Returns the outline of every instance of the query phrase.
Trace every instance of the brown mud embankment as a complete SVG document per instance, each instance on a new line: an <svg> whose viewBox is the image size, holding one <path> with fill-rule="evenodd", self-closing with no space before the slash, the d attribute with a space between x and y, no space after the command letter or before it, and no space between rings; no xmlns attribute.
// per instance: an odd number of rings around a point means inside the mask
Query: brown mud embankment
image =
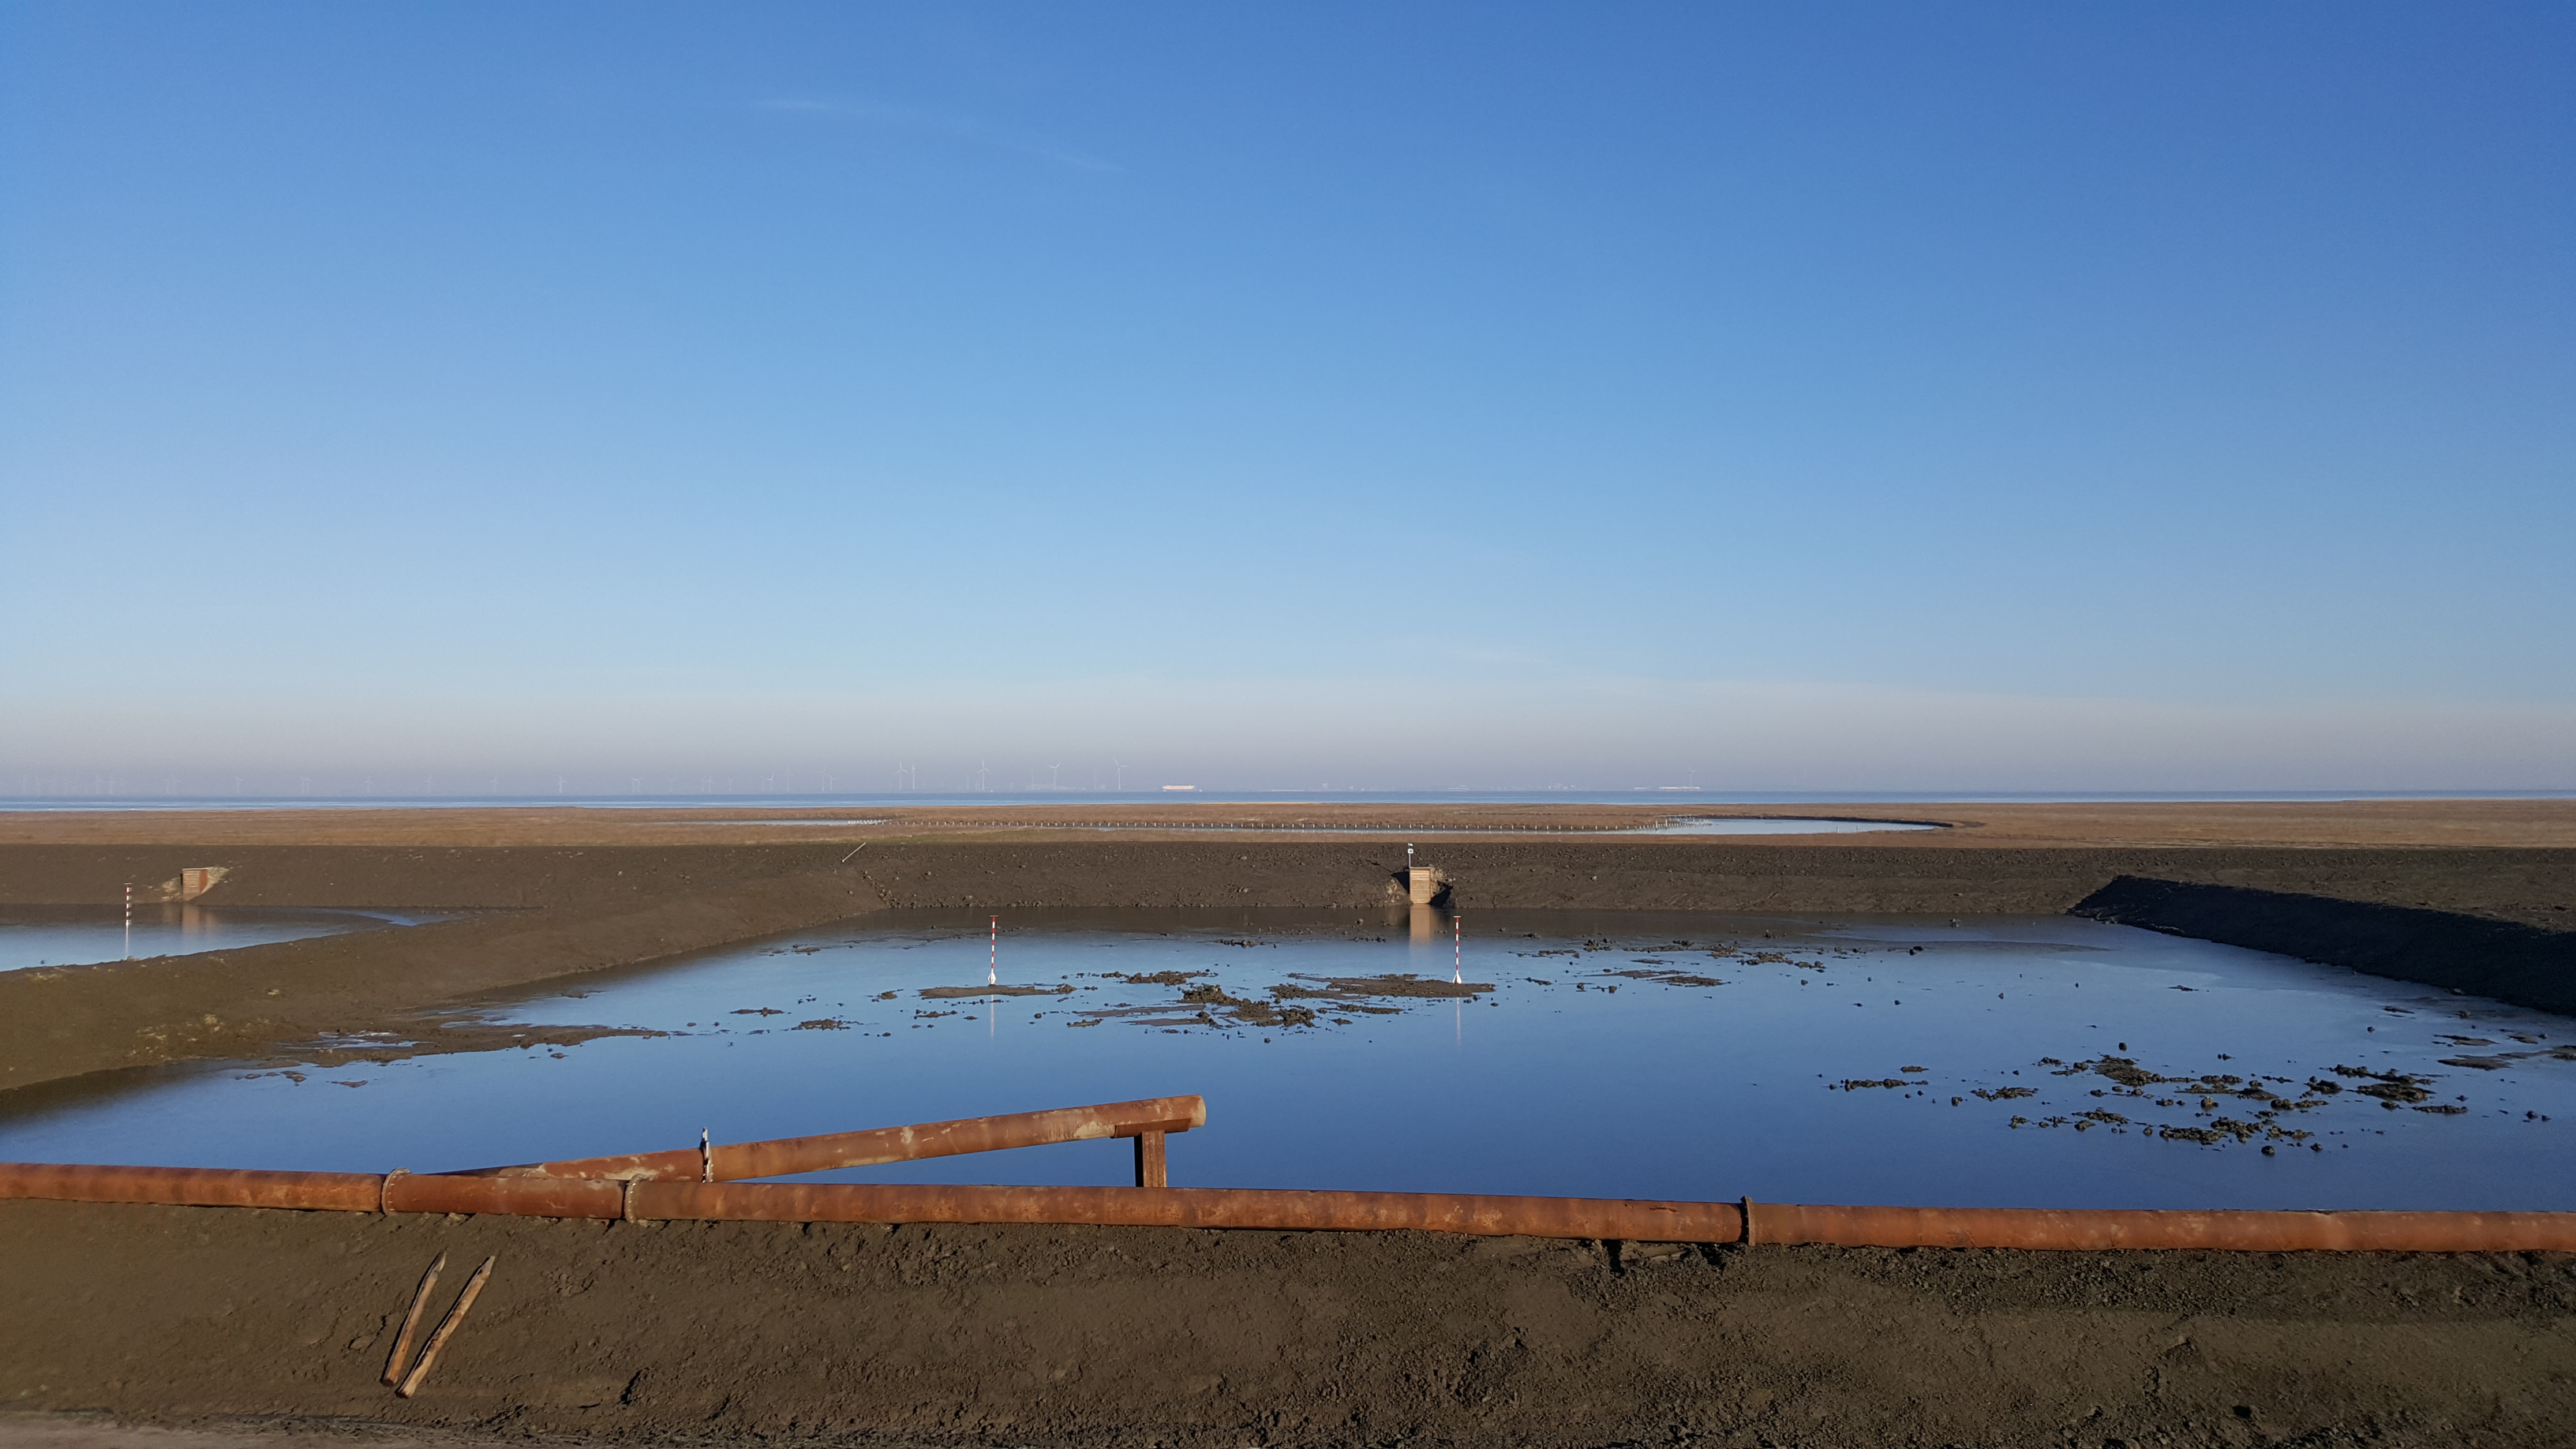
<svg viewBox="0 0 2576 1449"><path fill-rule="evenodd" d="M2123 875L2072 908L2074 914L2311 960L2553 1012L2576 1015L2576 932L2428 909L2227 885L2148 879Z"/></svg>
<svg viewBox="0 0 2576 1449"><path fill-rule="evenodd" d="M382 1031L400 1038L436 1037L445 1049L518 1046L521 1040L488 1032L443 1033L433 1009L541 981L657 959L865 914L882 904L863 882L844 874L736 875L729 879L675 881L672 895L626 886L619 862L600 862L600 880L557 891L533 892L528 878L475 861L462 879L424 883L418 870L402 874L396 901L366 895L382 862L303 861L315 883L299 889L255 870L242 903L430 908L503 907L478 918L328 936L180 957L0 973L0 1090L173 1060L264 1057L283 1049L314 1057L307 1046L321 1038Z"/></svg>
<svg viewBox="0 0 2576 1449"><path fill-rule="evenodd" d="M789 1439L878 1443L1223 1446L1269 1444L2211 1445L2556 1446L2576 1414L2576 1257L1732 1248L1402 1234L776 1224L642 1225L9 1201L0 1213L0 1401L20 1410L106 1410L129 1420L368 1434L424 1429L598 1441ZM442 1252L452 1271L495 1257L491 1282L417 1399L398 1399L377 1380L418 1276Z"/></svg>
<svg viewBox="0 0 2576 1449"><path fill-rule="evenodd" d="M1383 908L1404 859L1400 842L1278 838L1146 840L985 835L746 845L483 847L132 844L0 845L0 903L111 904L126 880L162 879L188 864L230 868L206 905L485 909L483 917L151 961L0 973L0 1089L173 1059L259 1056L328 1034L421 1032L432 1007L902 906L991 911L1095 907L1190 910ZM2522 1003L2567 1010L2570 904L2576 904L2576 850L2554 848L1972 847L1576 838L1444 840L1435 847L1462 911L1509 909L1723 911L1797 916L2051 914L2072 910L2123 877L2250 892L2228 911L2202 911L2189 923L2139 922L2445 986L2478 957L2480 991ZM2354 916L2329 929L2308 900L2406 909L2404 934ZM2491 957L2495 924L2525 927L2519 956Z"/></svg>

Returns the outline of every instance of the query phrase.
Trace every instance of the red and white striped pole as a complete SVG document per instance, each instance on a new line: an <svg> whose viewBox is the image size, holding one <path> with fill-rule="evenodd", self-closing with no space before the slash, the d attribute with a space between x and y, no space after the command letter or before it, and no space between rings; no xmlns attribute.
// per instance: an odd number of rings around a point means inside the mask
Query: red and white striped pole
<svg viewBox="0 0 2576 1449"><path fill-rule="evenodd" d="M1462 916L1453 913L1453 984L1463 983L1462 967L1463 959L1463 933Z"/></svg>
<svg viewBox="0 0 2576 1449"><path fill-rule="evenodd" d="M997 984L998 944L998 916L992 916L990 920L990 952L988 960L988 986Z"/></svg>
<svg viewBox="0 0 2576 1449"><path fill-rule="evenodd" d="M124 959L131 960L132 883L128 882L124 887L124 904L123 908L124 924Z"/></svg>

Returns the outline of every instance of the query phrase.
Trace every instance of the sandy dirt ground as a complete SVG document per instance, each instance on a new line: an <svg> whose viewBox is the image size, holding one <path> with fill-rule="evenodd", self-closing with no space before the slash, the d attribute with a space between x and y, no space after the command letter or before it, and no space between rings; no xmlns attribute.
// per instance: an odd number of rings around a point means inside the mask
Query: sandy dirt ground
<svg viewBox="0 0 2576 1449"><path fill-rule="evenodd" d="M877 1444L1087 1444L2564 1445L2576 1416L2576 1258L1848 1251L1166 1230L565 1223L0 1202L0 1444L183 1449L320 1436L393 1445L538 1441L828 1439ZM466 919L156 961L0 973L0 1085L9 1095L116 1091L119 1069L193 1056L255 1059L335 1031L426 1031L475 1002L541 982L902 906L1386 909L1405 836L1451 874L1457 906L1825 913L2064 912L2125 878L2199 888L2210 931L2279 899L2346 914L2339 929L2504 931L2550 970L2576 900L2576 802L2410 802L2331 805L1889 807L1949 830L1832 837L1656 838L1597 833L1690 806L1638 807L1138 806L1139 822L1252 825L1228 831L1074 831L1099 809L791 827L728 824L750 812L408 811L0 816L0 904L102 904L196 864L231 870L208 903L470 910ZM377 1384L389 1325L430 1256L497 1261L492 1288L420 1399L401 1401ZM1765 813L1868 815L1845 804Z"/></svg>
<svg viewBox="0 0 2576 1449"><path fill-rule="evenodd" d="M625 1440L842 1437L920 1444L2032 1445L2562 1445L2576 1414L2576 1259L1773 1249L1395 1235L782 1224L624 1225L10 1202L0 1205L0 1404L184 1425L387 1426ZM398 1400L378 1379L420 1272L444 1252L449 1286L490 1256L493 1279L418 1398Z"/></svg>

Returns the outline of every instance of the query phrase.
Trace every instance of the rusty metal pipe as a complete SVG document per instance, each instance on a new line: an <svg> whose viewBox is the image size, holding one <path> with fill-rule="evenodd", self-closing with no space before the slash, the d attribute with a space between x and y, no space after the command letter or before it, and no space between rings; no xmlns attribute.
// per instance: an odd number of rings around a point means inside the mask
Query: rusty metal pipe
<svg viewBox="0 0 2576 1449"><path fill-rule="evenodd" d="M719 1183L418 1175L376 1175L0 1164L0 1197L407 1212L478 1213L605 1219L631 1215L641 1219L1074 1224L1336 1230L1423 1230L1471 1234L1730 1242L1742 1234L1737 1204L1293 1190Z"/></svg>
<svg viewBox="0 0 2576 1449"><path fill-rule="evenodd" d="M2188 1249L2247 1251L2576 1251L2576 1213L2546 1212L1971 1209L1792 1205L1748 1202L1749 1241L1760 1244L1814 1244L1851 1246L2020 1248L2049 1250Z"/></svg>
<svg viewBox="0 0 2576 1449"><path fill-rule="evenodd" d="M385 1175L0 1163L0 1198L599 1218L667 1219L1144 1226L1341 1231L1416 1231L1642 1241L2012 1248L2049 1250L2196 1249L2252 1251L2576 1251L2576 1212L2263 1212L1889 1208L1290 1190L813 1184Z"/></svg>
<svg viewBox="0 0 2576 1449"><path fill-rule="evenodd" d="M0 1197L76 1201L378 1212L384 1210L386 1177L377 1174L26 1163L0 1163Z"/></svg>
<svg viewBox="0 0 2576 1449"><path fill-rule="evenodd" d="M1468 1234L1663 1241L1732 1242L1742 1235L1738 1204L1408 1193L1239 1189L655 1182L635 1186L637 1216L662 1219L1084 1225L1344 1231L1416 1230Z"/></svg>
<svg viewBox="0 0 2576 1449"><path fill-rule="evenodd" d="M481 1214L485 1213L562 1218L616 1219L626 1215L625 1183L610 1179L506 1178L457 1177L427 1174L402 1174L388 1177L383 1193L383 1212Z"/></svg>
<svg viewBox="0 0 2576 1449"><path fill-rule="evenodd" d="M1206 1108L1202 1096L1186 1095L782 1139L471 1170L444 1176L665 1181L734 1181L1062 1142L1184 1131L1206 1125Z"/></svg>

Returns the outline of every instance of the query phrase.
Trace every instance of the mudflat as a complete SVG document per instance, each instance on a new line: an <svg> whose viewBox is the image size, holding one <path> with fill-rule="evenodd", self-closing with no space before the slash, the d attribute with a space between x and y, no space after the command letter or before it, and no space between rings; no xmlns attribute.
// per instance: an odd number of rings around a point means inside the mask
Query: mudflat
<svg viewBox="0 0 2576 1449"><path fill-rule="evenodd" d="M0 973L0 1090L189 1057L258 1057L336 1034L423 1035L455 1019L440 1008L521 986L828 923L890 906L1001 910L1093 906L1195 910L1283 907L1379 910L1394 902L1408 838L1445 872L1454 904L1474 908L1922 914L2057 913L2080 908L2123 879L2190 888L2103 898L2105 917L2297 955L2309 938L2342 943L2318 958L2557 1011L2576 1008L2576 801L2406 802L2341 805L1767 807L1765 814L1933 820L1947 829L1857 836L1661 837L1605 833L1672 814L1675 806L1127 806L1137 824L1200 819L1193 832L1078 828L1102 809L1012 807L983 822L792 826L743 823L778 811L486 810L63 813L0 815L1 904L114 904L129 881L154 886L195 865L227 868L209 904L471 911L474 918L159 960Z"/></svg>
<svg viewBox="0 0 2576 1449"><path fill-rule="evenodd" d="M131 1422L352 1431L382 1426L621 1440L849 1438L874 1443L1236 1446L1245 1444L1802 1445L2256 1444L2559 1445L2576 1413L2576 1260L2560 1257L2094 1254L1752 1248L1402 1235L1012 1227L581 1223L19 1202L0 1206L0 1399L19 1408L108 1411ZM448 1290L486 1256L496 1260L490 1284L417 1399L397 1399L378 1379L418 1277L443 1252Z"/></svg>
<svg viewBox="0 0 2576 1449"><path fill-rule="evenodd" d="M891 1443L1622 1443L1645 1439L1732 1444L2560 1444L2576 1414L2576 1261L2563 1255L2411 1256L1909 1252L1125 1229L613 1224L0 1202L0 1391L0 1440L164 1427L629 1439L820 1437ZM353 1031L424 1035L481 999L536 983L904 906L1389 909L1406 838L1425 845L1458 906L1837 913L2085 912L2548 1005L2576 988L2576 801L2181 806L1203 806L883 812L883 824L739 824L783 812L401 810L0 816L0 904L103 904L195 865L228 868L209 903L462 910L471 918L163 960L0 973L0 1089L113 1090L115 1070L188 1057L257 1058ZM374 1380L413 1281L441 1250L455 1267L497 1257L492 1286L420 1399L396 1400ZM1608 833L1674 813L1902 818L1948 828L1880 835L1671 838Z"/></svg>
<svg viewBox="0 0 2576 1449"><path fill-rule="evenodd" d="M1676 819L1830 819L1943 825L1945 832L1761 837L1768 847L1852 844L1994 846L2280 845L2310 847L2576 847L2576 799L2027 803L1692 804L1683 796L1636 804L1510 804L1175 801L1129 804L818 808L704 806L619 808L545 807L8 812L0 815L0 845L190 845L561 846L737 844L1044 830L1120 830L1183 836L1216 829L1261 833L1600 833L1635 830Z"/></svg>

